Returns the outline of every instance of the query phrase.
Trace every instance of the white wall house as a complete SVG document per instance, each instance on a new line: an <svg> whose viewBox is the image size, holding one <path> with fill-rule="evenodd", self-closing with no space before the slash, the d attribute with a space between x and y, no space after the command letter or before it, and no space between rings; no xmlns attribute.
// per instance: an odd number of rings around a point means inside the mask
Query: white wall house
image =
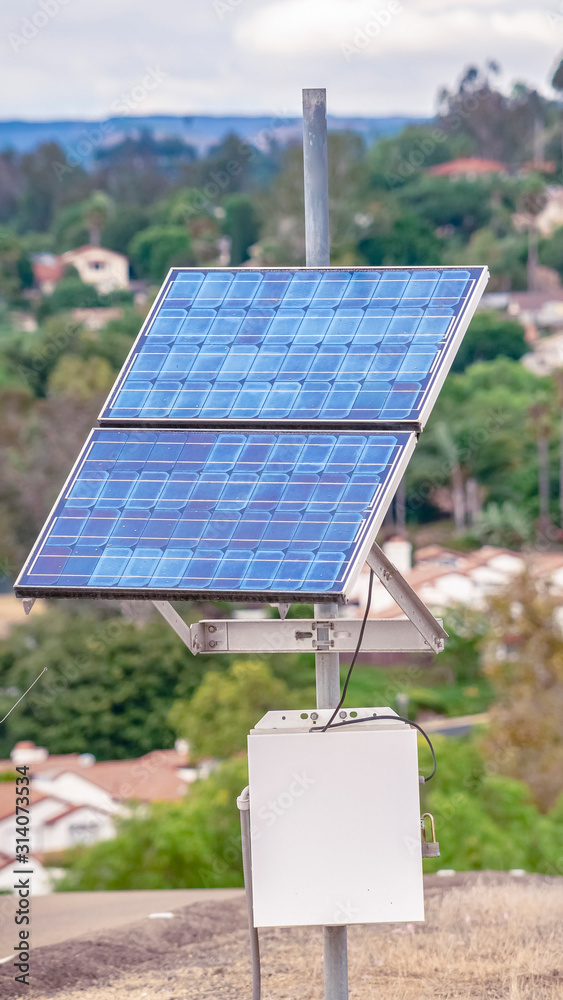
<svg viewBox="0 0 563 1000"><path fill-rule="evenodd" d="M84 283L94 285L100 294L107 294L116 290L129 288L129 263L125 256L114 251L98 246L87 245L68 251L61 255L60 259L64 266L71 266L75 268Z"/></svg>

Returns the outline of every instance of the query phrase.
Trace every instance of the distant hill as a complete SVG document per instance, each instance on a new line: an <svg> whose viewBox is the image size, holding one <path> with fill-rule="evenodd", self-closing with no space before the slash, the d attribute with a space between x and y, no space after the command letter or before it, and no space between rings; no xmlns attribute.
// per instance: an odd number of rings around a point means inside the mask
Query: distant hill
<svg viewBox="0 0 563 1000"><path fill-rule="evenodd" d="M84 121L0 121L0 152L9 149L28 153L44 142L54 141L67 151L75 151L80 144L79 154L84 161L95 149L116 143L128 136L135 137L148 130L157 138L179 138L202 154L218 143L229 133L234 133L260 147L266 147L269 139L273 137L283 146L301 139L301 118L280 119L273 116L178 116L155 115L138 117L115 117L102 122ZM409 124L428 120L405 116L370 118L328 116L329 131L349 130L362 135L369 143L382 136L393 135ZM88 143L92 148L90 154L86 151Z"/></svg>

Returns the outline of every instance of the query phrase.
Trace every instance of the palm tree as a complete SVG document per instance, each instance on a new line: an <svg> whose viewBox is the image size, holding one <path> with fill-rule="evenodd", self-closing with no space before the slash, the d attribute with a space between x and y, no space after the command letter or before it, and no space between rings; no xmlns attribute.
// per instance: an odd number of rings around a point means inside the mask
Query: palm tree
<svg viewBox="0 0 563 1000"><path fill-rule="evenodd" d="M440 422L435 428L435 433L438 444L448 462L451 474L453 510L455 527L458 533L462 533L466 525L466 507L463 472L459 461L457 445L446 423Z"/></svg>
<svg viewBox="0 0 563 1000"><path fill-rule="evenodd" d="M84 222L89 232L89 243L94 246L99 246L101 241L101 231L104 225L115 211L115 205L112 199L103 191L95 191L90 197L83 202L81 208Z"/></svg>
<svg viewBox="0 0 563 1000"><path fill-rule="evenodd" d="M563 93L563 59L561 59L558 64L551 81L552 88L557 92L560 97ZM561 139L562 145L562 173L563 171L563 117L562 119Z"/></svg>
<svg viewBox="0 0 563 1000"><path fill-rule="evenodd" d="M554 377L557 389L557 393L560 413L560 437L559 460L559 494L560 524L563 529L563 369L559 369L554 372Z"/></svg>
<svg viewBox="0 0 563 1000"><path fill-rule="evenodd" d="M549 410L547 404L539 401L530 407L528 413L537 438L538 472L539 513L538 526L538 534L545 535L550 525L549 507L550 491L549 460L549 437L550 427Z"/></svg>

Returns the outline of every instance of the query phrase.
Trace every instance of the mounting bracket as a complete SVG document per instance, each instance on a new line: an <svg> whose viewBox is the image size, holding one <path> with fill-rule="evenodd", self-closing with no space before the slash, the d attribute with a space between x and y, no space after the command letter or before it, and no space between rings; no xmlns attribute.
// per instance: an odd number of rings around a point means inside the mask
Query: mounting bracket
<svg viewBox="0 0 563 1000"><path fill-rule="evenodd" d="M435 618L423 602L378 545L374 543L367 557L367 563L391 596L407 616L411 622L435 653L441 652L444 647L444 641L448 635L440 621Z"/></svg>

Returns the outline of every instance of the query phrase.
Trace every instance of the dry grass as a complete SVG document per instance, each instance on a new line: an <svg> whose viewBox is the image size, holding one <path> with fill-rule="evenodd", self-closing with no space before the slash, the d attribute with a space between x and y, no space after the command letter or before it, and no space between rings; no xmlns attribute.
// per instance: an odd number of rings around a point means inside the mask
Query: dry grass
<svg viewBox="0 0 563 1000"><path fill-rule="evenodd" d="M427 893L425 924L349 927L349 962L350 998L361 1000L437 1000L563 1000L563 881L528 876L521 880L486 873L450 889L435 879ZM240 927L196 947L182 947L176 960L165 968L152 963L107 985L86 986L64 993L33 991L34 998L55 996L69 1000L226 1000L244 1000L251 995L246 935ZM321 1000L322 996L322 934L319 928L261 931L263 966L263 1000ZM192 906L182 912L186 918L196 909Z"/></svg>

